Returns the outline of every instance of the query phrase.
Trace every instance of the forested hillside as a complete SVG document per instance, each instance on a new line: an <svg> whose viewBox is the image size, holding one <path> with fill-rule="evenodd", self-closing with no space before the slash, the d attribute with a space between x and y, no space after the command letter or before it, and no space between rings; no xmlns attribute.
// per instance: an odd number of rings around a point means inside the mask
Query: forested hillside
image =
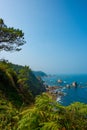
<svg viewBox="0 0 87 130"><path fill-rule="evenodd" d="M28 66L24 66L23 68L23 66L15 65L11 63L9 63L5 61L1 61L0 64L0 89L1 95L5 95L3 96L8 99L10 101L15 105L17 106L21 106L23 104L29 104L33 102L36 95L37 95L43 92L44 90L45 92L45 88L41 81L38 80L34 75L31 70Z"/></svg>

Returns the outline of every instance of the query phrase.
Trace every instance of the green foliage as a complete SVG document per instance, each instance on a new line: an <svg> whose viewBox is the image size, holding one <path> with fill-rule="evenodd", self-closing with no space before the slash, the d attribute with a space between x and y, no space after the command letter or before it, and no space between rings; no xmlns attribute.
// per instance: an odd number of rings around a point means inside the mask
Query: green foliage
<svg viewBox="0 0 87 130"><path fill-rule="evenodd" d="M21 106L23 104L27 105L32 103L33 101L34 103L34 97L39 94L43 92L44 90L45 92L45 88L42 82L39 81L34 75L31 70L28 66L23 66L25 67L21 66L12 64L5 60L1 60L0 63L0 90L2 90L2 91L8 99L9 100L13 102L15 104L13 105Z"/></svg>
<svg viewBox="0 0 87 130"><path fill-rule="evenodd" d="M14 51L19 51L22 49L20 48L19 47L25 44L24 37L24 33L21 31L23 30L15 29L12 27L11 28L6 26L4 23L3 19L0 19L0 51L4 50L7 51L11 51L16 50Z"/></svg>
<svg viewBox="0 0 87 130"><path fill-rule="evenodd" d="M26 67L21 67L23 68L19 70L18 79L18 83L19 83L25 87L25 88L29 88L27 82L27 81L29 77L29 72L30 70L28 66L24 66Z"/></svg>
<svg viewBox="0 0 87 130"><path fill-rule="evenodd" d="M10 65L16 72L18 74L19 82L24 83L26 87L28 87L30 91L34 97L37 95L41 94L42 92L46 91L45 86L43 84L42 80L41 80L37 78L36 77L28 66L23 66L25 67L22 66L11 64Z"/></svg>
<svg viewBox="0 0 87 130"><path fill-rule="evenodd" d="M87 128L87 104L82 104L84 103L75 102L77 103L74 103L67 107L66 108L67 112L66 110L67 116L66 117L69 122L70 126L74 127L73 128L73 129L78 130L86 130Z"/></svg>
<svg viewBox="0 0 87 130"><path fill-rule="evenodd" d="M35 130L33 129L38 130L59 130L57 129L61 128L61 126L58 121L58 119L60 119L59 115L56 115L60 112L61 108L61 105L60 105L55 102L50 98L47 95L43 94L42 96L38 96L36 99L36 102L34 108L27 110L26 110L22 113L20 114L22 114L22 118L19 122L19 125L18 130L20 129L22 130L26 129L24 130ZM57 110L58 107L58 112Z"/></svg>
<svg viewBox="0 0 87 130"><path fill-rule="evenodd" d="M29 71L31 71L28 66L24 66L26 67L21 67L23 68L19 70L18 77L18 81L17 82L19 85L20 90L22 94L22 99L23 97L24 102L26 102L26 104L30 104L29 103L34 101L33 95L30 90L29 88L28 81L29 75Z"/></svg>
<svg viewBox="0 0 87 130"><path fill-rule="evenodd" d="M31 108L24 110L21 114L21 120L20 118L18 125L18 129L16 130L86 130L87 128L87 106L86 104L78 103L74 103L66 107L62 106L61 105L54 101L45 94L41 94L43 95L37 97L36 99L35 106Z"/></svg>
<svg viewBox="0 0 87 130"><path fill-rule="evenodd" d="M28 105L34 102L34 97L38 94L39 94L45 90L45 88L43 84L35 77L31 70L28 66L24 66L24 67L22 66L14 65L8 62L8 61L3 60L1 61L0 62L0 89L5 96L10 101L15 105L19 107L23 104L24 105Z"/></svg>
<svg viewBox="0 0 87 130"><path fill-rule="evenodd" d="M2 64L1 62L0 67L0 89L7 99L12 102L12 103L18 107L22 105L23 103L22 98L19 91L17 81L17 75L15 71L11 68L9 68L8 64Z"/></svg>
<svg viewBox="0 0 87 130"><path fill-rule="evenodd" d="M39 80L37 80L37 78L33 74L30 68L28 66L23 67L23 66L14 65L5 60L0 61L0 130L17 130L18 124L17 124L19 120L19 117L20 117L19 114L20 112L25 106L28 106L34 103L34 97L35 97L35 95L33 95L33 93L31 92L30 86L34 87L36 85L35 83L37 83L37 85L39 84ZM34 79L37 82L33 83L33 86L32 86L32 83ZM41 90L38 91L38 95L41 92ZM39 85L40 88L42 84ZM36 90L36 88L33 88L34 90ZM29 81L31 81L30 83Z"/></svg>
<svg viewBox="0 0 87 130"><path fill-rule="evenodd" d="M16 108L15 109L11 103L4 99L0 99L0 130L13 130L13 128L16 128L16 125L19 118L18 115L18 110Z"/></svg>

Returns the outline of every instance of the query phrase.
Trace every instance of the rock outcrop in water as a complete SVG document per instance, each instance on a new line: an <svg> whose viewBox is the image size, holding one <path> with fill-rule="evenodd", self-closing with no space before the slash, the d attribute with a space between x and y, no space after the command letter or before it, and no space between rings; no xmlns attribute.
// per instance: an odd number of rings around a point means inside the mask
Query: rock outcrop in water
<svg viewBox="0 0 87 130"><path fill-rule="evenodd" d="M72 85L73 87L77 87L77 82L73 82Z"/></svg>
<svg viewBox="0 0 87 130"><path fill-rule="evenodd" d="M63 81L60 79L58 79L58 83L62 83Z"/></svg>

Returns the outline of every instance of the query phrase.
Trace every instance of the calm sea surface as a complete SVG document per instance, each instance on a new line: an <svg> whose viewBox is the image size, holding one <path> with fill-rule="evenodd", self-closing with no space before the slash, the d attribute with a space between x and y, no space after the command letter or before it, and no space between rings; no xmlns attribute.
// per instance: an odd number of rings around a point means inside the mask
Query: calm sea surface
<svg viewBox="0 0 87 130"><path fill-rule="evenodd" d="M64 94L64 96L61 96L57 98L57 101L61 103L62 105L66 105L65 106L70 104L74 102L78 102L87 103L87 75L56 75L52 76L44 77L43 79L47 85L52 86L61 86L60 90L57 90L63 92ZM70 85L74 82L77 82L78 86L76 87L77 88L73 87L68 88L65 86ZM58 83L58 81L59 79L63 81L62 83Z"/></svg>

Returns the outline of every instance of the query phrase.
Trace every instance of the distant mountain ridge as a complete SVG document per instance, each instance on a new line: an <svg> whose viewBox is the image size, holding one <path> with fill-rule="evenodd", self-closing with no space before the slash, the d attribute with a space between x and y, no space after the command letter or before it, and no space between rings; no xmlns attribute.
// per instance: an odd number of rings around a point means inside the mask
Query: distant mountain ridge
<svg viewBox="0 0 87 130"><path fill-rule="evenodd" d="M34 75L37 77L43 77L48 75L44 72L42 71L33 71Z"/></svg>

